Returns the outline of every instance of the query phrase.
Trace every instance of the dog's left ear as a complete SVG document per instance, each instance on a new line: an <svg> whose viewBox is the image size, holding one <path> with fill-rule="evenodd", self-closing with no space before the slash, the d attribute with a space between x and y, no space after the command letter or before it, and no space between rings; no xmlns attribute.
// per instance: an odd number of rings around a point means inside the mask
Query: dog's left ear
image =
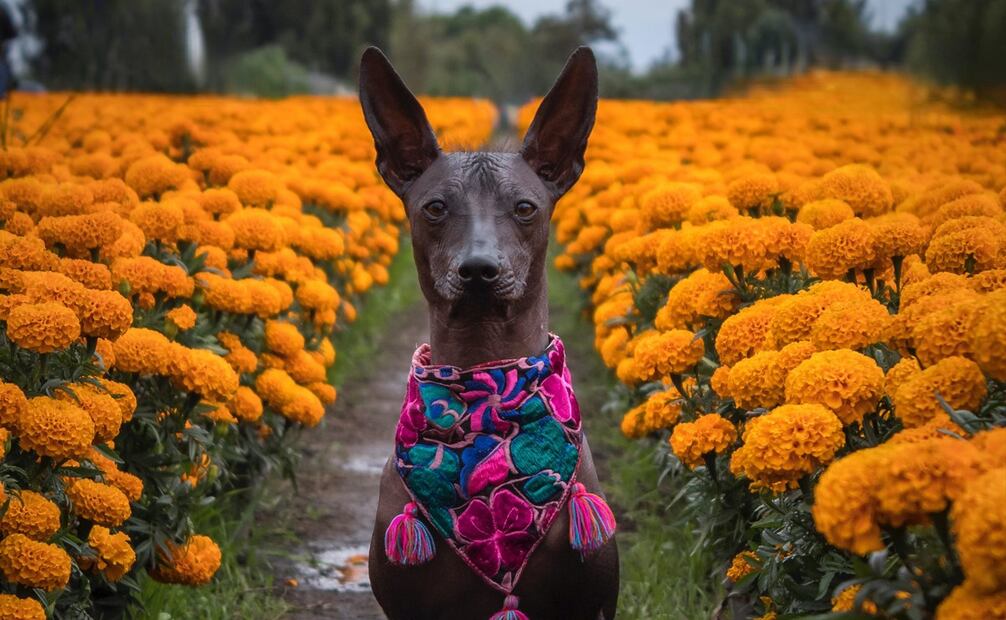
<svg viewBox="0 0 1006 620"><path fill-rule="evenodd" d="M570 57L558 78L540 105L525 136L521 152L522 156L558 199L575 184L584 168L584 154L595 119L598 96L598 78L596 62L592 49L580 46Z"/></svg>
<svg viewBox="0 0 1006 620"><path fill-rule="evenodd" d="M401 198L412 183L434 162L441 152L434 133L421 105L399 76L385 55L377 47L370 47L363 53L360 70L359 97L366 122L373 136L377 153L376 161L378 170L390 188Z"/></svg>

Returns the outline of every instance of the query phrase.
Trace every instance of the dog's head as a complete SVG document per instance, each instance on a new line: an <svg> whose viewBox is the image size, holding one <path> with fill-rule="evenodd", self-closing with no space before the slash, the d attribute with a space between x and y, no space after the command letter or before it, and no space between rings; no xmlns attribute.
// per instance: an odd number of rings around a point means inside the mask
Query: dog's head
<svg viewBox="0 0 1006 620"><path fill-rule="evenodd" d="M571 55L558 79L540 105L519 152L442 152L421 106L380 50L369 47L362 56L360 76L360 102L376 145L378 170L390 188L403 200L411 226L413 249L421 287L428 303L447 309L450 315L505 315L531 293L538 293L544 287L549 221L556 201L577 181L584 167L584 153L594 121L597 102L597 68L592 51L582 46Z"/></svg>

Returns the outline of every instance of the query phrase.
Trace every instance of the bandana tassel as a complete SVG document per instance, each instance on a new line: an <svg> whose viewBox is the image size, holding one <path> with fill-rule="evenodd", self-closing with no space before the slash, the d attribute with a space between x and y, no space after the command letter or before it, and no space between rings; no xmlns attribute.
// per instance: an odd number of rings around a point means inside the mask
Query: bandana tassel
<svg viewBox="0 0 1006 620"><path fill-rule="evenodd" d="M384 541L386 555L391 563L401 566L413 566L425 563L432 559L435 553L435 544L432 536L426 525L416 516L418 506L413 502L407 502L402 513L394 517L385 532Z"/></svg>
<svg viewBox="0 0 1006 620"><path fill-rule="evenodd" d="M601 548L612 536L616 528L616 521L610 508L600 496L588 492L582 483L578 482L574 484L569 502L570 524L570 543L572 548L580 552L583 557Z"/></svg>
<svg viewBox="0 0 1006 620"><path fill-rule="evenodd" d="M504 602L504 608L500 611L492 615L488 620L530 620L528 616L517 609L519 602L518 597L511 595L507 595Z"/></svg>

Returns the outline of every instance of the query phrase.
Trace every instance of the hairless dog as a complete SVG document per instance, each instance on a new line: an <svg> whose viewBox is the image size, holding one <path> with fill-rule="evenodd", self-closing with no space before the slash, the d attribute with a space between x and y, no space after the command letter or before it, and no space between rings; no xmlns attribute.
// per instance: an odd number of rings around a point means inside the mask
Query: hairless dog
<svg viewBox="0 0 1006 620"><path fill-rule="evenodd" d="M613 519L604 499L580 420L560 339L548 332L546 260L550 218L555 204L579 179L597 105L597 68L591 49L577 48L538 109L519 152L442 152L421 106L380 50L371 47L362 55L359 98L376 146L378 172L406 206L420 287L429 306L430 344L416 351L393 453L384 470L370 554L370 574L374 595L390 619L613 619L618 593L618 561Z"/></svg>

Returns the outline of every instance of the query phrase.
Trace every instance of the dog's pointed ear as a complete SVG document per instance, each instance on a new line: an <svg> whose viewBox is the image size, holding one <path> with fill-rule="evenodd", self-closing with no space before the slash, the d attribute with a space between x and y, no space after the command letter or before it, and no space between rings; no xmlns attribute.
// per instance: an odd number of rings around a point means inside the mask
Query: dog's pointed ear
<svg viewBox="0 0 1006 620"><path fill-rule="evenodd" d="M359 83L359 97L366 122L373 136L377 153L376 161L378 170L390 188L401 197L412 183L433 163L440 154L438 143L422 107L397 73L385 55L377 47L370 47L362 54Z"/></svg>
<svg viewBox="0 0 1006 620"><path fill-rule="evenodd" d="M524 138L521 154L558 199L576 182L584 168L584 154L595 119L598 96L598 78L596 62L592 49L580 46L570 57L555 83L542 101Z"/></svg>

